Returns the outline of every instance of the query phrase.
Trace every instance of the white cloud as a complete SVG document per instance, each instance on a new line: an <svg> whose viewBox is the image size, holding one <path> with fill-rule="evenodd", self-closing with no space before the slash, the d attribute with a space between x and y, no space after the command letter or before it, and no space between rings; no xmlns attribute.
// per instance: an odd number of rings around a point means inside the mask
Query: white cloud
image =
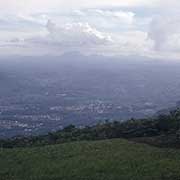
<svg viewBox="0 0 180 180"><path fill-rule="evenodd" d="M63 45L74 46L79 46L83 45L87 46L92 45L98 45L105 44L112 41L110 35L108 35L99 31L94 28L93 28L87 23L69 23L62 26L58 26L55 24L50 20L49 20L46 27L49 32L49 37L53 42L60 43Z"/></svg>
<svg viewBox="0 0 180 180"><path fill-rule="evenodd" d="M149 26L149 34L148 32L149 37L153 42L155 51L159 51L156 53L165 52L172 53L176 52L177 54L180 50L180 42L179 44L180 38L180 13L179 15L180 1L178 0L159 0L156 5L158 9L158 14L154 16ZM179 56L178 54L176 55Z"/></svg>
<svg viewBox="0 0 180 180"><path fill-rule="evenodd" d="M65 51L77 50L84 52L118 54L124 53L129 54L149 55L166 57L168 52L169 57L173 53L180 57L179 53L180 49L180 16L179 12L180 2L179 0L126 0L90 0L26 0L10 0L2 1L0 0L0 48L1 52L16 52L20 53L28 52L34 54L34 52L41 54L53 52L53 53L57 53Z"/></svg>
<svg viewBox="0 0 180 180"><path fill-rule="evenodd" d="M114 11L106 10L98 9L94 9L86 12L90 15L93 15L97 17L98 16L99 18L99 16L103 18L109 18L113 19L114 18L120 22L118 23L131 24L134 22L135 14L135 13L127 11L118 10Z"/></svg>
<svg viewBox="0 0 180 180"><path fill-rule="evenodd" d="M173 51L180 50L180 46L178 46L179 39L180 35L180 16L170 16L164 15L162 16L154 17L151 23L150 22L149 38L153 40L154 44L154 49L157 51Z"/></svg>

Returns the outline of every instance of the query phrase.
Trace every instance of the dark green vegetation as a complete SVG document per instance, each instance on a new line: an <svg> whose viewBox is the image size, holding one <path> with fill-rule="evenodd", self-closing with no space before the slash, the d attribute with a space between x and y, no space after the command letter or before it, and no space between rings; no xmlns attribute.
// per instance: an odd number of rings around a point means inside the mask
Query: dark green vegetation
<svg viewBox="0 0 180 180"><path fill-rule="evenodd" d="M180 147L180 110L178 109L171 111L165 115L161 115L155 118L149 119L144 119L136 120L132 119L128 121L122 122L107 122L90 127L78 128L72 125L66 127L62 130L56 132L50 133L46 135L33 137L16 137L11 139L5 140L0 140L0 146L3 148L26 147L40 146L47 145L57 144L76 141L93 140L100 140L118 138L124 138L134 140L139 142L143 142L158 146L165 147Z"/></svg>
<svg viewBox="0 0 180 180"><path fill-rule="evenodd" d="M179 169L180 165L180 151L178 150L156 148L151 146L120 139L115 139L113 140L93 141L89 141L60 144L61 145L54 145L42 147L26 148L4 149L0 152L0 179L3 180L180 180L180 173Z"/></svg>
<svg viewBox="0 0 180 180"><path fill-rule="evenodd" d="M90 127L78 128L72 125L68 126L62 130L42 136L32 137L18 137L10 139L2 140L0 142L1 147L0 152L0 180L141 180L180 180L180 150L176 149L170 149L170 147L180 148L180 110L176 109L165 115L161 115L155 118L149 119L134 120L134 119L124 122L107 122ZM159 147L155 147L137 142L140 142L158 146ZM165 147L167 148L158 148L160 147Z"/></svg>

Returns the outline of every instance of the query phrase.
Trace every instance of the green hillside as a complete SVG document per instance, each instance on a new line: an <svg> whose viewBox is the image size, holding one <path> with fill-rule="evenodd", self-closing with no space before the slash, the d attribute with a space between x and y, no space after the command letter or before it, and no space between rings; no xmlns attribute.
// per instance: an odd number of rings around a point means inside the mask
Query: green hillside
<svg viewBox="0 0 180 180"><path fill-rule="evenodd" d="M152 147L148 145L140 144L121 139L110 140L68 143L64 144L41 147L12 149L2 149L0 153L0 180L162 180L180 180L180 150L167 149L163 148L163 149Z"/></svg>

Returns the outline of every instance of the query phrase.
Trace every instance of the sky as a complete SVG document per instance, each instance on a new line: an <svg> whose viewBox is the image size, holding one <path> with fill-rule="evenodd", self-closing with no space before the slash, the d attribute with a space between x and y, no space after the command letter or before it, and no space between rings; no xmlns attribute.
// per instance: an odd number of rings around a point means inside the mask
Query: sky
<svg viewBox="0 0 180 180"><path fill-rule="evenodd" d="M92 0L18 0L0 0L0 56L13 55L31 56L52 55L59 55L65 52L78 51L84 54L99 54L111 56L126 55L146 56L156 58L180 59L180 0Z"/></svg>

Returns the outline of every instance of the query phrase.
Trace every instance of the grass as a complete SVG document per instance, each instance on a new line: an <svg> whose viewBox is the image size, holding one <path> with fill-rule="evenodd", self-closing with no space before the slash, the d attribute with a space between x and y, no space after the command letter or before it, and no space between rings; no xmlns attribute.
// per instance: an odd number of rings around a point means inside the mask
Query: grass
<svg viewBox="0 0 180 180"><path fill-rule="evenodd" d="M0 180L180 180L180 150L166 149L162 149L132 142L120 139L116 139L110 140L88 142L80 142L42 147L32 148L10 149L5 149L0 151Z"/></svg>

